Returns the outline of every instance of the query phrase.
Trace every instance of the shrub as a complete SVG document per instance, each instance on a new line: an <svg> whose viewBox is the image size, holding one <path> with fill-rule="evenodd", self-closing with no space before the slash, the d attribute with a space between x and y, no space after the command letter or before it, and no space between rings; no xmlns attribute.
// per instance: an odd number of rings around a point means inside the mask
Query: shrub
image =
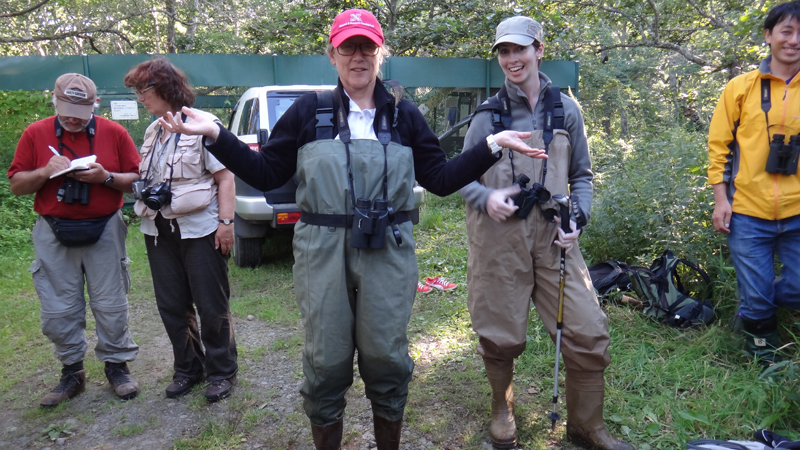
<svg viewBox="0 0 800 450"><path fill-rule="evenodd" d="M596 138L590 139L590 147L594 152L595 190L591 220L582 239L582 244L589 263L612 259L647 265L665 249L672 249L676 255L703 263L714 259L719 260L724 237L713 229L711 214L713 210L713 189L707 185L707 165L706 134L675 126L645 139L611 142Z"/></svg>

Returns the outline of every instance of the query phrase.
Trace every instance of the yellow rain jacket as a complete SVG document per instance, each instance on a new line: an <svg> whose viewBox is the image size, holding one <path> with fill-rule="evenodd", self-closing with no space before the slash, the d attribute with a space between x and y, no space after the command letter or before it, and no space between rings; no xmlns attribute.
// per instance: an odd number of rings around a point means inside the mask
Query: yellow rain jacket
<svg viewBox="0 0 800 450"><path fill-rule="evenodd" d="M800 133L800 77L795 77L788 83L770 74L771 55L761 62L759 69L738 76L727 84L716 107L709 129L709 158L708 183L712 185L724 182L728 184L727 195L734 213L770 220L784 219L800 214L800 171L795 175L772 174L765 171L770 142L774 134L783 134L787 144L790 136ZM762 79L769 80L771 104L767 115L762 109Z"/></svg>

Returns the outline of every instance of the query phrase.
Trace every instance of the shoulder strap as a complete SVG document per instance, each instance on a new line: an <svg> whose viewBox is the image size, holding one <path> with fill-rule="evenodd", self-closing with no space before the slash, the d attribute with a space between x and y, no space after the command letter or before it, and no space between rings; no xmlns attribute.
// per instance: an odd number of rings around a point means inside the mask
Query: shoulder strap
<svg viewBox="0 0 800 450"><path fill-rule="evenodd" d="M554 129L565 129L565 112L563 103L561 99L561 89L557 86L550 86L551 93L554 97L554 106L553 125Z"/></svg>
<svg viewBox="0 0 800 450"><path fill-rule="evenodd" d="M563 103L561 100L561 92L559 86L550 86L546 92L544 97L545 107L545 125L543 129L543 138L546 148L552 142L554 129L564 129L564 112Z"/></svg>
<svg viewBox="0 0 800 450"><path fill-rule="evenodd" d="M476 110L473 116L481 111L490 111L492 114L492 120L494 127L494 134L510 129L512 118L510 108L510 104L505 84L504 84L496 95L488 98L486 102L480 105Z"/></svg>
<svg viewBox="0 0 800 450"><path fill-rule="evenodd" d="M317 99L316 122L316 140L333 139L333 94L331 90L316 92Z"/></svg>
<svg viewBox="0 0 800 450"><path fill-rule="evenodd" d="M769 130L769 124L768 113L771 108L771 80L767 78L761 78L761 108L765 115L767 130Z"/></svg>

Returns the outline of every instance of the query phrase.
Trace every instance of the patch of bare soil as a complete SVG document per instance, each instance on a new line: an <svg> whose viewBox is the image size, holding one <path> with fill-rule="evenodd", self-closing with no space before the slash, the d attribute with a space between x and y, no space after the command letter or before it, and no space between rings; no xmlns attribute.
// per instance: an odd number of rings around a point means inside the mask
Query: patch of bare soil
<svg viewBox="0 0 800 450"><path fill-rule="evenodd" d="M239 383L231 397L214 404L206 403L203 386L178 399L165 399L164 390L173 375L171 346L153 303L131 304L131 329L140 348L138 359L130 364L131 372L140 385L140 396L126 403L117 399L104 377L101 365L90 351L86 358L89 372L86 391L53 411L38 408L39 399L57 383L58 368L55 361L0 396L0 449L38 449L145 450L179 448L219 448L304 450L313 449L309 423L303 411L299 391L302 381L302 328L270 325L259 320L235 319L237 345L240 353ZM471 347L462 349L463 356L444 364L436 363L429 355L436 355L440 346L453 344L426 337L417 339L414 345L423 352L418 358L407 411L411 419L404 426L401 449L410 450L478 448L488 450L489 390L485 380L458 382L453 376L479 363ZM358 376L348 394L343 449L348 450L368 450L375 447L370 404L364 396L363 383ZM523 408L529 400L522 391L517 405ZM55 433L53 441L44 430L65 431L70 433ZM89 329L90 349L94 346L94 331Z"/></svg>

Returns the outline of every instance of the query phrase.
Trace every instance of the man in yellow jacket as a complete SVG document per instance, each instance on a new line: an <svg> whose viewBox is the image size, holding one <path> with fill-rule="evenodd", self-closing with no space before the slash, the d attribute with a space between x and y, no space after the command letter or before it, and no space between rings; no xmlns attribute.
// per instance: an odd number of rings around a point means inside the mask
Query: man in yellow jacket
<svg viewBox="0 0 800 450"><path fill-rule="evenodd" d="M715 230L726 234L736 273L740 300L739 315L742 321L747 351L764 367L779 361L778 349L780 345L776 312L779 307L800 308L800 175L797 170L800 147L800 131L800 66L800 0L776 5L767 15L764 26L765 43L770 46L771 55L762 61L758 69L738 76L727 84L717 105L709 129L709 184L714 186L715 206L712 218ZM781 275L776 278L774 270L774 256L776 252L782 264Z"/></svg>

